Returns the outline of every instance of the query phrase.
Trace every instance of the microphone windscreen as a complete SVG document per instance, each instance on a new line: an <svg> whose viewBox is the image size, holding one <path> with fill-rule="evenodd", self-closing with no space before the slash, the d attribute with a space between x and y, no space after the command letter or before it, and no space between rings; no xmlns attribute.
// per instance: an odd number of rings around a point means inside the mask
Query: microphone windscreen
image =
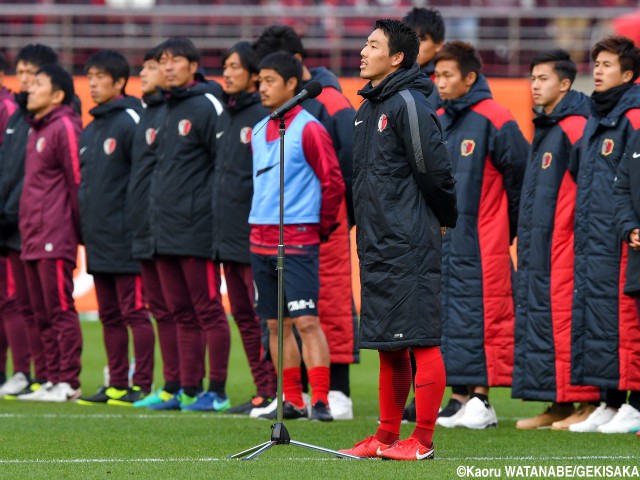
<svg viewBox="0 0 640 480"><path fill-rule="evenodd" d="M311 81L305 85L304 88L308 93L307 98L311 99L316 97L322 92L323 88L321 84L317 81Z"/></svg>

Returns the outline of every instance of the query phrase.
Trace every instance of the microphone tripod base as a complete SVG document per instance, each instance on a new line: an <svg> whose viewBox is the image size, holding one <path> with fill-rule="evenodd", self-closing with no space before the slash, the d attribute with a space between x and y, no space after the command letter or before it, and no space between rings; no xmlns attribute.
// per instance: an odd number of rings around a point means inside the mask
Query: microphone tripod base
<svg viewBox="0 0 640 480"><path fill-rule="evenodd" d="M322 447L296 441L291 439L287 429L283 423L277 423L272 426L271 440L255 446L233 455L229 455L226 459L233 459L250 460L257 457L275 445L292 445L313 450L346 459L362 460L363 458L343 453Z"/></svg>

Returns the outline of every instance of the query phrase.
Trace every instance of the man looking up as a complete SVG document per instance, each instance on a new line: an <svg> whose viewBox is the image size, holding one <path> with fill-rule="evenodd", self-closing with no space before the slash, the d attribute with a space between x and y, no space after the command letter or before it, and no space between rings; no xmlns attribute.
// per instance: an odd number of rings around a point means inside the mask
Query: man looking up
<svg viewBox="0 0 640 480"><path fill-rule="evenodd" d="M433 432L446 381L444 366L439 347L441 334L440 277L442 231L447 227L455 227L457 218L456 199L450 159L445 146L437 117L428 100L434 85L420 70L416 62L419 46L417 35L411 27L397 20L378 20L361 53L360 76L370 82L358 93L365 99L356 116L354 151L354 202L358 229L357 236L361 273L362 297L360 339L361 347L378 350L380 359L379 390L380 423L376 433L343 452L362 457L379 457L398 460L426 460L434 457ZM412 379L409 347L416 357L416 427L409 438L400 441L400 426Z"/></svg>

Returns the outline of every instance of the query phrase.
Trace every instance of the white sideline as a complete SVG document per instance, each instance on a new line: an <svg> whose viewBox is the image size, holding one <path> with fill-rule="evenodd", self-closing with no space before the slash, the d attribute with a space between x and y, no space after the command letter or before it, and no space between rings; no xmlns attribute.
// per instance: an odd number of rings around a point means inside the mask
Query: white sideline
<svg viewBox="0 0 640 480"><path fill-rule="evenodd" d="M224 458L208 457L210 458L138 458L128 459L124 458L64 459L0 459L0 464L72 464L95 463L168 463L191 462L209 463L228 460ZM486 457L468 457L440 458L436 457L435 461L525 461L570 461L593 460L629 460L640 459L640 456L574 456L568 457L554 456L544 457L522 456ZM292 457L288 458L278 458L278 460L319 461L344 461L340 459L326 458L315 458Z"/></svg>

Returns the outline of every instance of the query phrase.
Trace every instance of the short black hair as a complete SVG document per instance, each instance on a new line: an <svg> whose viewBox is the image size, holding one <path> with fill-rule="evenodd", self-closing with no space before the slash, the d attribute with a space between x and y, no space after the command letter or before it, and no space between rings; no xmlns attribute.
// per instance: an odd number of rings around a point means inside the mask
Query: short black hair
<svg viewBox="0 0 640 480"><path fill-rule="evenodd" d="M247 70L250 74L259 73L259 66L258 58L250 42L244 41L240 41L235 44L225 52L222 58L222 66L233 53L238 54L242 67Z"/></svg>
<svg viewBox="0 0 640 480"><path fill-rule="evenodd" d="M190 39L185 37L173 37L168 39L158 46L159 52L158 58L164 53L170 53L174 56L181 56L186 58L190 62L195 62L199 64L201 59L201 54Z"/></svg>
<svg viewBox="0 0 640 480"><path fill-rule="evenodd" d="M301 90L302 86L302 62L288 52L279 51L270 54L263 58L259 66L260 70L265 69L271 69L275 71L284 79L285 83L291 78L296 78L297 82L296 92Z"/></svg>
<svg viewBox="0 0 640 480"><path fill-rule="evenodd" d="M55 64L44 64L36 73L36 75L43 74L49 77L52 85L52 92L61 91L64 93L64 98L62 104L68 105L73 101L75 94L73 80L70 74L60 66Z"/></svg>
<svg viewBox="0 0 640 480"><path fill-rule="evenodd" d="M91 68L96 68L109 74L112 78L114 82L122 78L125 80L122 90L123 95L130 73L130 66L127 60L122 53L114 50L101 50L90 56L85 65L85 70L86 74Z"/></svg>
<svg viewBox="0 0 640 480"><path fill-rule="evenodd" d="M410 68L416 61L419 50L420 43L416 32L408 25L398 20L392 19L380 19L375 22L375 29L379 29L383 31L388 40L389 54L393 55L400 52L404 53L404 58L399 68Z"/></svg>
<svg viewBox="0 0 640 480"><path fill-rule="evenodd" d="M302 58L306 57L301 38L294 29L288 26L277 25L273 25L266 28L262 33L258 39L254 42L253 47L259 60L270 54L281 50L289 53L293 55L299 54Z"/></svg>
<svg viewBox="0 0 640 480"><path fill-rule="evenodd" d="M0 52L0 72L4 72L3 73L7 70L7 65L6 60L4 55Z"/></svg>
<svg viewBox="0 0 640 480"><path fill-rule="evenodd" d="M640 73L640 49L636 48L632 40L626 37L612 35L596 43L593 48L591 54L592 61L595 61L597 57L601 52L606 51L618 55L622 73L628 71L632 71L633 77L629 83L634 83Z"/></svg>
<svg viewBox="0 0 640 480"><path fill-rule="evenodd" d="M41 67L48 64L57 64L58 60L58 54L51 48L42 44L29 44L20 49L15 59L15 66L19 62L30 63L38 67Z"/></svg>
<svg viewBox="0 0 640 480"><path fill-rule="evenodd" d="M425 40L428 35L435 44L440 43L444 41L445 35L445 24L441 14L437 9L431 8L419 8L415 7L405 15L402 21L407 24L415 30L420 40Z"/></svg>
<svg viewBox="0 0 640 480"><path fill-rule="evenodd" d="M571 59L570 55L566 50L558 48L540 52L533 57L530 64L530 73L532 72L535 66L546 63L552 64L554 69L560 80L568 79L572 85L577 75L577 68L575 62Z"/></svg>
<svg viewBox="0 0 640 480"><path fill-rule="evenodd" d="M469 43L458 41L454 41L445 43L440 51L436 55L434 59L435 64L443 60L452 60L457 62L463 78L467 77L469 73L473 72L479 75L482 67L482 61L476 49Z"/></svg>
<svg viewBox="0 0 640 480"><path fill-rule="evenodd" d="M160 49L160 45L158 45L146 51L143 58L143 63L148 61L151 60L158 60L161 53Z"/></svg>

